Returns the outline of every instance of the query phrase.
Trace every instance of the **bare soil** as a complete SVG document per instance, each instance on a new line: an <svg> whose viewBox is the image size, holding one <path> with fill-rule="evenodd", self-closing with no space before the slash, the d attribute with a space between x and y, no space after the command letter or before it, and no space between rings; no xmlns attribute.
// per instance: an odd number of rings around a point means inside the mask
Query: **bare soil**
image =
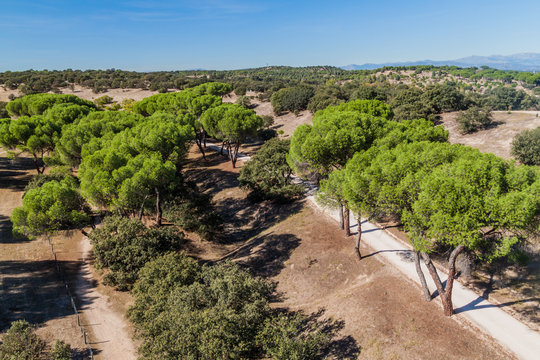
<svg viewBox="0 0 540 360"><path fill-rule="evenodd" d="M22 204L22 196L25 185L35 172L31 159L22 157L15 160L8 160L0 149L0 305L0 330L5 331L13 320L24 319L38 326L37 334L50 345L56 340L62 340L71 345L78 357L84 356L86 352L86 347L71 305L71 301L65 288L61 275L57 272L50 246L45 238L38 238L34 240L22 239L15 239L12 235L12 225L9 217L13 209ZM76 266L68 259L61 261L61 268Z"/></svg>
<svg viewBox="0 0 540 360"><path fill-rule="evenodd" d="M460 134L458 130L458 125L455 119L459 113L455 112L442 114L442 124L450 133L449 141L452 143L457 143L477 148L484 152L489 152L506 159L511 158L511 140L519 133L528 129L534 129L540 126L540 111L513 111L510 113L502 111L494 111L494 125L487 129L464 135Z"/></svg>
<svg viewBox="0 0 540 360"><path fill-rule="evenodd" d="M218 155L211 155L207 163L201 162L198 153L192 151L186 177L197 182L203 190L213 195L215 206L226 221L225 244L202 242L192 244L193 254L208 260L231 259L247 267L256 275L264 276L276 282L281 299L274 306L302 310L321 319L331 318L341 322L339 335L333 340L331 353L334 358L389 359L443 358L450 359L509 359L514 358L487 336L480 333L459 316L448 318L444 316L438 302L424 303L420 287L407 280L394 268L380 261L377 255L365 257L360 263L353 251L353 238L346 238L335 222L302 201L278 206L268 202L255 204L248 201L245 192L238 188L237 173L226 160ZM371 249L363 248L362 252L368 254Z"/></svg>
<svg viewBox="0 0 540 360"><path fill-rule="evenodd" d="M119 103L124 99L132 99L139 101L146 97L159 93L156 91L138 89L110 89L105 92L102 92L97 94L92 91L92 89L75 85L73 90L67 87L60 89L63 94L72 94L84 99L93 101L97 98L107 95L113 98L114 101ZM0 101L8 102L10 93L16 96L23 95L17 90L9 90L0 85Z"/></svg>

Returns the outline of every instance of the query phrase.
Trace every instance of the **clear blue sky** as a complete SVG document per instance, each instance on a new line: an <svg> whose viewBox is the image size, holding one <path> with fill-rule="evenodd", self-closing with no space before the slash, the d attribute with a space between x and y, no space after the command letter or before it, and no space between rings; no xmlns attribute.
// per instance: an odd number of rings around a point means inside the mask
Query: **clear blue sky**
<svg viewBox="0 0 540 360"><path fill-rule="evenodd" d="M146 71L202 68L207 69L233 69L271 65L305 66L310 65L338 65L419 60L425 59L444 60L473 55L510 54L524 52L540 52L540 27L538 21L540 0L515 1L483 0L424 1L420 0L339 1L227 0L148 1L84 0L0 0L0 71L30 69L99 69L113 68Z"/></svg>

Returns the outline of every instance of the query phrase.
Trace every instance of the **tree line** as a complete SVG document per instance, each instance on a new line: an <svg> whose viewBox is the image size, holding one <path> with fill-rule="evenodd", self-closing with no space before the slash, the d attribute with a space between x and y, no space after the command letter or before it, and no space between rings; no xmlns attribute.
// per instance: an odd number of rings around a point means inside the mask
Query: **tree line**
<svg viewBox="0 0 540 360"><path fill-rule="evenodd" d="M323 203L339 208L344 219L342 225L349 236L349 212L354 212L358 222L358 234L355 249L360 259L361 222L363 218L390 216L402 224L414 249L418 274L427 300L431 299L420 264L424 261L437 287L446 315L453 315L452 288L456 273L455 260L461 252L466 251L483 261L489 261L519 251L519 245L540 229L540 173L539 168L516 164L465 146L448 144L447 131L424 120L394 122L389 106L377 101L357 101L327 108L314 114L313 125L300 125L292 136L288 160L298 174L320 180L320 189L317 196ZM429 255L444 248L451 251L448 262L448 280L444 286Z"/></svg>

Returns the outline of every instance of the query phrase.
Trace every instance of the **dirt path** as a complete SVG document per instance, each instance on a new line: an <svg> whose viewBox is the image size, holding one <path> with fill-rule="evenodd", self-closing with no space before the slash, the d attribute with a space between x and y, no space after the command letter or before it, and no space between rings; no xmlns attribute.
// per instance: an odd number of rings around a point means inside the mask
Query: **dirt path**
<svg viewBox="0 0 540 360"><path fill-rule="evenodd" d="M93 299L83 305L81 311L84 321L85 328L89 330L91 346L98 351L95 359L104 359L127 360L136 359L136 348L133 342L127 321L122 314L114 309L108 296L99 292L95 284L95 280L92 274L91 263L90 265L92 248L89 239L84 236L79 244L79 250L81 254L83 263L80 268L75 284L75 291L79 299Z"/></svg>

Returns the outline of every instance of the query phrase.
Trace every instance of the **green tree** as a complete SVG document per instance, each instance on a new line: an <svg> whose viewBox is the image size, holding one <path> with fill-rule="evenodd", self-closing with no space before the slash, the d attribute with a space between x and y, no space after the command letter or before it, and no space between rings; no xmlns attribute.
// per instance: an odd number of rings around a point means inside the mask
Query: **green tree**
<svg viewBox="0 0 540 360"><path fill-rule="evenodd" d="M540 127L535 128L537 129L531 130L525 130L520 133L516 135L512 141L512 146L511 151L513 156L519 161L524 164L529 165L540 165Z"/></svg>
<svg viewBox="0 0 540 360"><path fill-rule="evenodd" d="M493 123L493 119L491 111L487 108L482 108L474 106L470 108L459 113L455 120L458 124L460 133L466 134L487 128Z"/></svg>
<svg viewBox="0 0 540 360"><path fill-rule="evenodd" d="M52 360L68 360L72 359L72 353L71 346L62 341L61 341L56 340L49 354L49 359Z"/></svg>
<svg viewBox="0 0 540 360"><path fill-rule="evenodd" d="M10 116L24 116L41 115L48 109L52 107L56 104L64 104L66 103L83 106L95 109L95 105L90 101L81 99L74 95L52 94L36 94L32 95L28 95L9 102L6 106L6 108Z"/></svg>
<svg viewBox="0 0 540 360"><path fill-rule="evenodd" d="M275 138L268 141L262 146L254 157L241 168L239 178L240 186L250 191L250 196L256 200L267 199L279 201L289 201L303 193L303 186L292 183L292 170L288 164L286 158L289 151L289 145L290 141Z"/></svg>
<svg viewBox="0 0 540 360"><path fill-rule="evenodd" d="M34 360L42 357L46 343L35 334L34 329L29 323L23 320L19 320L12 323L8 331L3 335L1 344L0 345L0 360Z"/></svg>
<svg viewBox="0 0 540 360"><path fill-rule="evenodd" d="M227 148L229 157L232 163L235 168L240 145L245 141L248 136L256 136L257 131L262 125L262 120L254 111L235 104L223 104L219 106L208 110L201 116L201 122L206 132L217 139L222 139Z"/></svg>
<svg viewBox="0 0 540 360"><path fill-rule="evenodd" d="M271 99L271 103L275 114L278 115L283 112L288 111L297 113L298 112L306 109L311 98L314 96L315 92L314 87L304 85L281 89L272 94Z"/></svg>
<svg viewBox="0 0 540 360"><path fill-rule="evenodd" d="M23 198L23 206L14 209L11 216L11 220L13 223L13 231L16 235L33 236L52 231L69 228L82 226L89 221L88 208L84 200L78 191L76 181L71 177L67 177L60 181L53 180L45 183L40 187L28 191Z"/></svg>

